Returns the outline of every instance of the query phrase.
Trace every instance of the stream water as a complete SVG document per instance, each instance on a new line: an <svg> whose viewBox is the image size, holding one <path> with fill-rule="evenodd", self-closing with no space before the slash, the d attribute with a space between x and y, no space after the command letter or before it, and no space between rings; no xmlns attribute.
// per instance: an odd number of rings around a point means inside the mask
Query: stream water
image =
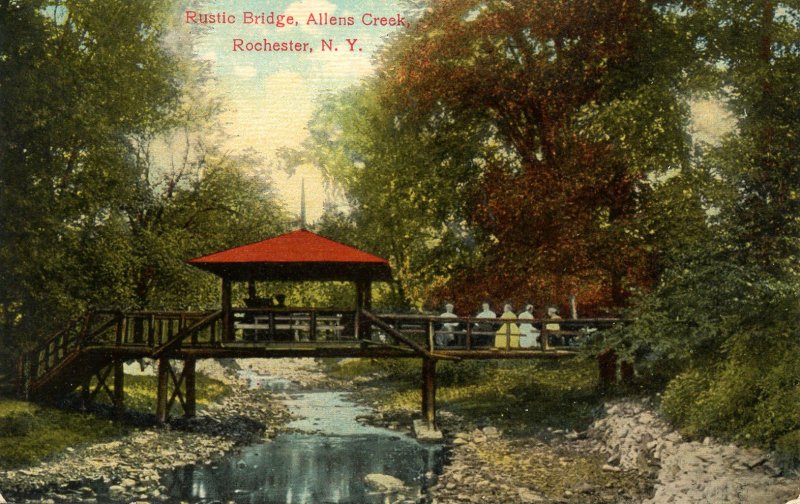
<svg viewBox="0 0 800 504"><path fill-rule="evenodd" d="M243 371L253 386L265 387L289 394L288 407L299 419L288 424L291 431L277 435L274 439L242 448L210 466L187 466L165 474L163 479L172 497L194 502L279 503L291 504L416 502L441 471L444 461L444 451L440 445L424 445L409 437L390 430L360 424L356 418L370 411L348 400L345 393L326 391L297 392L287 380L275 380ZM376 473L392 476L406 484L402 491L390 494L377 492L365 485L365 476Z"/></svg>

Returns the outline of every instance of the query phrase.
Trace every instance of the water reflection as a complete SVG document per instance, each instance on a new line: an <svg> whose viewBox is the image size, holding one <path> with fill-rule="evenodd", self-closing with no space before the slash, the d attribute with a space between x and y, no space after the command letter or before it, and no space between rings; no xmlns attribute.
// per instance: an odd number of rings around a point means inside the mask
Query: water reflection
<svg viewBox="0 0 800 504"><path fill-rule="evenodd" d="M412 439L389 430L361 425L354 419L368 410L349 402L344 394L336 392L312 392L292 395L287 402L292 412L303 417L289 425L295 432L278 435L273 441L254 445L230 455L214 466L188 466L166 475L165 481L173 497L196 502L273 503L384 503L387 497L365 488L364 477L371 473L386 474L401 479L407 486L402 493L412 499L419 497L428 484L431 475L440 472L444 456L441 446L422 445Z"/></svg>
<svg viewBox="0 0 800 504"><path fill-rule="evenodd" d="M384 496L370 492L363 484L364 476L371 473L389 474L403 480L408 487L404 494L410 497L419 496L422 489L427 486L426 472L442 466L441 449L422 446L399 437L362 436L332 437L297 433L278 436L274 442L252 446L230 457L218 466L206 467L186 467L172 475L173 480L166 483L173 489L172 496L190 500L201 499L254 503L384 503Z"/></svg>

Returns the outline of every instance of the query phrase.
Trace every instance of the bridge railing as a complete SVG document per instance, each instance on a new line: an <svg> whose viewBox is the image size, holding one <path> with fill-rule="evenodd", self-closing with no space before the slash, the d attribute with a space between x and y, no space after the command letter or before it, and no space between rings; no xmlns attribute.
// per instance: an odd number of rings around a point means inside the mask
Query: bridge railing
<svg viewBox="0 0 800 504"><path fill-rule="evenodd" d="M97 334L86 342L86 346L114 346L139 347L152 349L162 346L171 340L183 330L212 313L208 311L185 312L175 311L138 311L123 314L116 313L118 317L114 326L109 328L101 334ZM211 328L203 335L203 339L212 341L219 338L215 331ZM114 313L116 312L95 312L99 313Z"/></svg>
<svg viewBox="0 0 800 504"><path fill-rule="evenodd" d="M100 312L96 313L87 313L68 322L62 330L44 340L35 348L23 356L23 361L28 364L26 373L29 379L35 380L47 374L62 364L86 345L87 341L101 334L113 326L118 315L110 312Z"/></svg>
<svg viewBox="0 0 800 504"><path fill-rule="evenodd" d="M574 350L577 346L622 321L614 318L558 319L519 319L456 317L443 317L432 315L393 314L382 313L376 315L383 321L398 331L407 336L430 352L446 350L487 350L491 349L511 351L518 350ZM389 337L386 332L373 327L371 335L372 340L379 340Z"/></svg>
<svg viewBox="0 0 800 504"><path fill-rule="evenodd" d="M346 309L285 307L287 308L238 308L233 310L234 322L234 340L242 342L332 342L355 341L358 323L355 311Z"/></svg>

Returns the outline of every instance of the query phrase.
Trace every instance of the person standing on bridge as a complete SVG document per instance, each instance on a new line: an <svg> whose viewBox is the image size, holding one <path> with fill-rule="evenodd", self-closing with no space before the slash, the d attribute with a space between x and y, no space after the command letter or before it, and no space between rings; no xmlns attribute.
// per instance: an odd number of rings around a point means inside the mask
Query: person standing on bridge
<svg viewBox="0 0 800 504"><path fill-rule="evenodd" d="M499 349L514 348L520 348L520 331L518 325L515 323L505 321L497 331L495 335L495 348ZM517 316L513 311L512 305L507 302L504 306L504 311L500 318L506 320L517 320Z"/></svg>

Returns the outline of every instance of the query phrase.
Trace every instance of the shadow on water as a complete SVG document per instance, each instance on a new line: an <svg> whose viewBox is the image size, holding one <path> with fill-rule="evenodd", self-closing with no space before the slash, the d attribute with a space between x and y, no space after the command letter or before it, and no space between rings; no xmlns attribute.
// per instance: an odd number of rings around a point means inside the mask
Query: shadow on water
<svg viewBox="0 0 800 504"><path fill-rule="evenodd" d="M346 395L340 392L311 392L293 393L289 382L248 375L252 384L292 394L286 402L293 414L302 418L289 423L290 432L278 435L272 441L255 444L228 455L211 466L187 466L165 474L163 480L172 497L194 502L279 503L374 503L416 501L440 472L445 461L443 448L439 445L422 445L413 439L390 430L360 424L355 418L370 411L347 400ZM387 475L400 479L406 486L400 491L392 494L379 493L365 485L365 476L375 473Z"/></svg>

